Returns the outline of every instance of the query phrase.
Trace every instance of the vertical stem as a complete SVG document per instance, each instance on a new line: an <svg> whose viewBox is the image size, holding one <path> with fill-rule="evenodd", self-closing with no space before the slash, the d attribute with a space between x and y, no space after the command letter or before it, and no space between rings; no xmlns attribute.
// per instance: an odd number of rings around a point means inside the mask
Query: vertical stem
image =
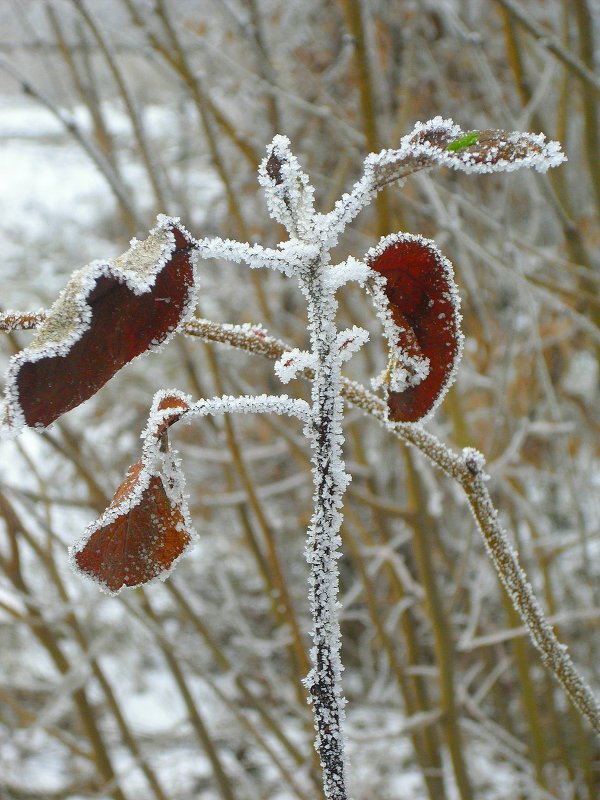
<svg viewBox="0 0 600 800"><path fill-rule="evenodd" d="M306 554L310 567L309 586L309 599L313 622L312 636L314 645L311 652L313 666L305 680L312 703L317 734L315 743L322 767L324 792L327 800L348 800L345 775L344 741L342 731L344 715L340 686L342 667L340 657L340 632L337 614L337 602L339 571L337 565L341 516L338 510L347 481L341 454L341 423L343 408L340 379L340 362L334 320L337 305L332 292L326 289L321 278L321 263L312 263L305 285L311 329L311 345L317 361L312 389L312 417L310 435L313 452L314 510L308 534Z"/></svg>
<svg viewBox="0 0 600 800"><path fill-rule="evenodd" d="M525 719L529 728L531 759L537 782L543 787L547 788L547 782L544 775L546 748L544 730L545 726L541 722L538 703L541 686L536 687L531 674L526 641L517 637L511 643L520 686L519 698ZM510 626L516 628L520 623L520 619L511 602L505 590L502 594L502 601Z"/></svg>

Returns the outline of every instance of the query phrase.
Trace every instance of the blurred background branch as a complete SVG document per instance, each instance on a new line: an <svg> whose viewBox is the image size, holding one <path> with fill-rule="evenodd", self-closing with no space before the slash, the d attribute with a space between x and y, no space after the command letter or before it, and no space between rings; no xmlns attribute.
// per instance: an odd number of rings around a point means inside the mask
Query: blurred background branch
<svg viewBox="0 0 600 800"><path fill-rule="evenodd" d="M0 146L3 309L48 307L75 267L122 252L131 235L144 236L158 211L179 215L195 235L233 236L272 245L285 235L269 222L256 183L256 168L273 133L284 133L318 188L317 202L325 212L358 176L367 150L394 146L416 121L442 114L469 129L522 127L561 140L570 162L544 177L523 173L472 180L452 172L414 176L402 187L388 187L343 237L335 257L362 256L381 234L403 229L433 238L453 263L462 292L466 349L457 383L428 428L454 447L474 446L486 454L492 479L487 486L546 610L593 687L600 684L598 357L600 329L598 242L598 9L586 0L409 2L234 0L215 2L120 0L12 0L0 6ZM156 388L174 385L195 395L282 390L268 361L183 338L164 352L134 363L44 438L32 433L2 445L0 547L0 794L10 797L239 798L318 798L310 712L297 688L309 644L303 549L311 496L308 453L295 429L276 419L211 420L173 435L185 463L191 508L202 543L179 567L174 582L112 600L81 583L66 570L66 550L122 480ZM462 491L415 452L408 463L401 444L355 410L348 411L344 457L354 482L346 498L342 584L342 624L353 798L451 798L457 790L481 800L546 798L592 800L600 794L599 745L543 669L487 559ZM303 299L282 276L221 263L204 263L201 275L200 313L219 322L262 322L291 346L306 346ZM341 292L343 324L370 329L372 342L351 362L347 376L365 384L385 366L385 346L369 298L349 286ZM3 364L32 334L18 330L0 339ZM286 389L307 399L307 387L298 380Z"/></svg>

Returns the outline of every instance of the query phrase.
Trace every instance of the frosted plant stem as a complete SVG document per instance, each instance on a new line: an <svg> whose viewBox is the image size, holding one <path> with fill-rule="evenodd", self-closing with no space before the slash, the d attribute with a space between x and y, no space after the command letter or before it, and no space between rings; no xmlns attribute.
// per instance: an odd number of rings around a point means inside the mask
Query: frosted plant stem
<svg viewBox="0 0 600 800"><path fill-rule="evenodd" d="M396 424L393 429L394 434L423 453L439 468L458 483L464 490L495 567L531 637L545 664L553 673L575 706L588 721L596 733L600 735L600 705L593 692L546 621L540 606L500 524L484 480L483 467L468 449L462 456L453 452L420 426ZM276 360L290 348L282 342L267 335L263 329L249 330L201 320L192 320L184 329L188 335L198 336L208 341L216 341ZM344 398L376 419L386 426L385 404L382 400L356 383L342 379L341 390ZM308 371L304 377L311 377Z"/></svg>
<svg viewBox="0 0 600 800"><path fill-rule="evenodd" d="M394 435L418 449L449 477L457 481L464 490L495 567L545 664L553 673L577 709L587 720L595 732L600 735L600 703L547 622L515 554L500 524L484 480L483 467L469 450L462 456L451 451L431 434L419 426L396 424L393 429ZM181 328L188 335L200 338L208 342L217 342L274 360L292 349L285 343L268 335L260 326L232 326L206 320L192 319ZM385 404L381 399L358 384L343 378L341 385L341 396L386 426ZM35 328L46 318L47 311L0 313L0 331L6 331ZM312 440L316 460L320 453L319 428L315 427ZM314 526L321 497L316 486L315 495L316 503L311 535L317 541ZM326 419L313 398L312 416L314 420ZM319 368L329 360L319 349ZM306 682L309 689L314 675L311 671ZM308 559L312 566L316 555L308 552ZM306 370L302 377L312 378L311 370ZM339 375L339 366L330 376ZM338 412L341 416L342 409L340 397ZM341 490L337 496L341 502Z"/></svg>
<svg viewBox="0 0 600 800"><path fill-rule="evenodd" d="M321 762L326 800L348 800L345 776L344 742L342 730L344 701L341 695L340 629L337 614L338 576L337 559L339 555L341 517L339 510L347 480L341 455L341 423L343 404L341 394L339 353L335 340L336 332L333 320L336 305L333 296L325 290L317 273L307 283L312 347L317 362L312 390L312 417L309 429L313 451L314 511L308 533L306 556L310 566L309 585L309 599L313 622L311 654L313 665L305 681L312 703L317 734L315 744Z"/></svg>
<svg viewBox="0 0 600 800"><path fill-rule="evenodd" d="M552 671L567 693L573 703L592 726L596 734L600 734L600 704L587 683L577 670L564 644L560 643L545 617L524 571L520 565L516 552L512 548L502 527L486 486L483 468L483 459L477 452L467 448L463 453L463 461L466 473L461 482L485 542L486 548L514 607L527 627L533 643L540 653L543 663Z"/></svg>

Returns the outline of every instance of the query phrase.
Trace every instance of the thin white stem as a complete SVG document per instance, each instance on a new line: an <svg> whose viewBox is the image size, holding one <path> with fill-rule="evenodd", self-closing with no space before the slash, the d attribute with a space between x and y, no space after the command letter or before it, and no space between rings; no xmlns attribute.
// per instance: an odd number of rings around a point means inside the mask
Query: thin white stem
<svg viewBox="0 0 600 800"><path fill-rule="evenodd" d="M244 243L218 237L200 239L194 242L196 248L202 258L216 258L226 260L235 263L245 262L250 268L270 268L290 276L308 256L312 256L316 253L307 251L308 246L293 239L280 244L278 249L264 248L260 245Z"/></svg>
<svg viewBox="0 0 600 800"><path fill-rule="evenodd" d="M343 400L341 392L340 355L336 339L337 333L334 322L336 303L334 296L326 289L322 279L323 269L320 263L313 271L305 286L309 309L312 351L316 361L315 375L312 388L312 418L309 430L313 450L314 510L308 534L306 554L310 567L309 586L309 599L313 620L312 636L314 645L311 652L313 666L305 681L313 706L316 732L316 745L321 761L325 794L328 800L348 800L345 772L344 741L342 728L345 702L341 694L340 628L337 614L339 582L337 560L339 556L342 496L348 481L341 455Z"/></svg>
<svg viewBox="0 0 600 800"><path fill-rule="evenodd" d="M228 413L285 415L296 418L306 423L311 419L310 407L306 401L299 399L291 399L286 395L246 395L234 396L226 395L201 400L193 403L191 397L174 388L170 390L159 390L155 395L146 427L142 435L144 442L144 461L149 462L155 457L160 446L160 431L164 430L164 423L169 420L175 421L185 417L188 421L193 416L202 417ZM177 400L166 405L161 405L165 399Z"/></svg>

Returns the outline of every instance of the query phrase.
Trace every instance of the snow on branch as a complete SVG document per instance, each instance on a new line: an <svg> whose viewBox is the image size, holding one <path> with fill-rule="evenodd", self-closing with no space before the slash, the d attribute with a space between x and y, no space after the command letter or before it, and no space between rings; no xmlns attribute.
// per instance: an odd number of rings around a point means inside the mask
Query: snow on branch
<svg viewBox="0 0 600 800"><path fill-rule="evenodd" d="M249 414L267 414L284 415L296 418L306 423L310 417L310 406L303 400L290 398L286 395L247 395L235 396L225 395L193 402L192 398L174 389L170 390L160 390L155 394L145 430L141 435L144 442L145 457L149 458L156 450L155 442L160 439L165 427L185 417L186 422L190 422L192 417L202 417L228 413ZM181 409L181 413L175 417L174 410Z"/></svg>
<svg viewBox="0 0 600 800"><path fill-rule="evenodd" d="M264 190L271 217L286 227L291 237L308 240L312 237L313 231L312 221L314 214L314 188L310 185L308 177L301 169L297 159L291 152L289 138L277 134L267 149L267 155L261 164L259 170L259 181Z"/></svg>
<svg viewBox="0 0 600 800"><path fill-rule="evenodd" d="M542 173L559 165L567 159L557 141L547 141L544 135L521 132L509 132L501 130L464 131L450 119L444 119L439 116L425 123L417 123L412 132L402 138L398 149L386 149L376 154L372 153L365 159L363 176L355 185L349 194L344 194L336 204L332 212L324 217L319 223L323 230L329 232L333 244L349 222L371 201L375 194L388 184L400 180L417 171L435 166L443 166L469 173L486 173L511 171L523 168L532 168Z"/></svg>
<svg viewBox="0 0 600 800"><path fill-rule="evenodd" d="M289 276L293 275L305 261L309 245L302 245L294 240L280 243L277 250L270 248L264 248L260 245L244 243L218 237L195 240L195 245L201 257L205 259L213 258L227 260L233 263L245 263L252 269L269 268ZM318 250L314 249L308 253L312 256Z"/></svg>
<svg viewBox="0 0 600 800"><path fill-rule="evenodd" d="M275 364L274 369L275 373L282 383L286 384L292 379L296 377L298 373L308 369L314 370L316 366L316 360L314 354L310 352L295 348L284 354Z"/></svg>
<svg viewBox="0 0 600 800"><path fill-rule="evenodd" d="M8 333L19 330L28 330L38 328L47 316L47 312L43 309L30 312L22 312L11 310L0 312L0 331Z"/></svg>

